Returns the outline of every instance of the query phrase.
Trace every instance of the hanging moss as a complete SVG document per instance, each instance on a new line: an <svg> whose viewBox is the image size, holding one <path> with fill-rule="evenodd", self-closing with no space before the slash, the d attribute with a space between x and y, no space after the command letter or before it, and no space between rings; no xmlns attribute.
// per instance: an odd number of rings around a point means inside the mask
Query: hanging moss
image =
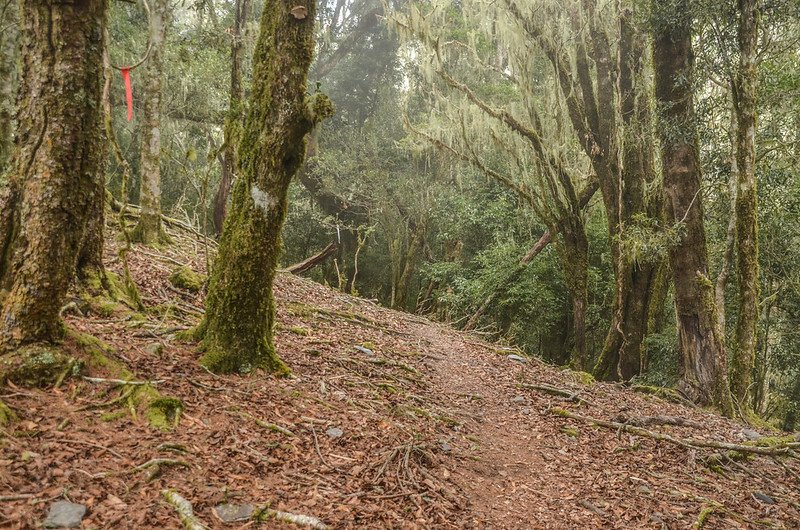
<svg viewBox="0 0 800 530"><path fill-rule="evenodd" d="M194 293L199 292L202 288L206 281L206 276L195 272L187 266L181 266L174 270L169 277L170 283L177 288L184 289Z"/></svg>

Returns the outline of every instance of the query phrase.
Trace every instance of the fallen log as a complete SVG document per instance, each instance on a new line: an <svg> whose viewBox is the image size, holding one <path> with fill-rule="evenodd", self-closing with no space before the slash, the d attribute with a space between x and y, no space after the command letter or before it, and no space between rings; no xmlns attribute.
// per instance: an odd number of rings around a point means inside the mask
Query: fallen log
<svg viewBox="0 0 800 530"><path fill-rule="evenodd" d="M770 447L765 447L750 445L745 445L713 440L707 440L691 438L681 438L648 430L643 428L633 426L628 424L585 416L560 408L552 408L551 413L563 417L582 421L619 432L626 432L660 441L665 441L686 448L707 448L768 456L791 456L796 458L800 457L788 444L781 444Z"/></svg>
<svg viewBox="0 0 800 530"><path fill-rule="evenodd" d="M285 268L281 271L297 275L304 273L320 264L326 259L332 255L335 254L338 249L338 245L335 243L331 243L321 251L303 261Z"/></svg>

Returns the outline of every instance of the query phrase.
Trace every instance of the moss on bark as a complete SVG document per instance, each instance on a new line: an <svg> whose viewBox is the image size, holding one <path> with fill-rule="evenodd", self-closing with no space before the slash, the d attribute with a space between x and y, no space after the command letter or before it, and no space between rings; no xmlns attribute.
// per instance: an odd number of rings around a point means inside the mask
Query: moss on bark
<svg viewBox="0 0 800 530"><path fill-rule="evenodd" d="M13 354L17 359L4 359L5 367L17 366L10 371L25 379L25 366L32 362L39 364L44 373L60 364L57 353L50 356L42 351L64 335L59 313L75 271L96 189L97 175L101 172L103 155L101 108L102 56L107 5L105 0L89 0L78 2L39 2L23 0L20 5L20 25L22 37L21 78L16 141L9 177L9 190L3 201L4 215L0 215L0 290L5 292L0 310L0 351L9 352L27 345L37 345Z"/></svg>
<svg viewBox="0 0 800 530"><path fill-rule="evenodd" d="M252 94L239 153L241 175L233 190L231 209L226 219L217 259L210 280L204 320L195 332L205 352L200 362L211 371L225 373L244 373L260 368L280 374L289 372L276 353L272 338L275 312L272 285L281 248L280 231L286 215L288 186L304 160L306 135L315 125L334 111L329 99L321 94L306 96L307 71L312 59L314 44L313 33L316 7L313 1L290 2L285 0L268 0L263 9L260 33L253 60L254 68Z"/></svg>

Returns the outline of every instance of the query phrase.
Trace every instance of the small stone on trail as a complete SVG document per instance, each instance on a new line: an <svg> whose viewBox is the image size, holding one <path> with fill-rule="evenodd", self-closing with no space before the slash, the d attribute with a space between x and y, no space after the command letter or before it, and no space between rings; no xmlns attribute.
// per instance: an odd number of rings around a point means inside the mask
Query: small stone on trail
<svg viewBox="0 0 800 530"><path fill-rule="evenodd" d="M221 504L214 507L213 510L214 515L223 523L231 523L245 521L249 520L255 510L254 504L243 504L239 505L233 504Z"/></svg>
<svg viewBox="0 0 800 530"><path fill-rule="evenodd" d="M527 361L528 360L523 357L515 354L511 354L506 357L510 360L515 361L522 363L526 363Z"/></svg>
<svg viewBox="0 0 800 530"><path fill-rule="evenodd" d="M161 355L164 350L164 345L161 343L149 343L144 348L146 352L152 355Z"/></svg>
<svg viewBox="0 0 800 530"><path fill-rule="evenodd" d="M777 502L771 497L759 491L754 491L752 494L753 498L763 503L773 505Z"/></svg>
<svg viewBox="0 0 800 530"><path fill-rule="evenodd" d="M523 396L516 396L510 401L513 403L519 404L522 403L526 403L527 399Z"/></svg>
<svg viewBox="0 0 800 530"><path fill-rule="evenodd" d="M358 351L367 355L374 355L374 353L371 349L358 345L357 345L353 347Z"/></svg>
<svg viewBox="0 0 800 530"><path fill-rule="evenodd" d="M449 443L445 441L440 441L439 443L441 450L445 453L449 453L451 450Z"/></svg>
<svg viewBox="0 0 800 530"><path fill-rule="evenodd" d="M330 427L332 428L327 429L326 433L330 438L335 439L339 438L343 436L343 432L340 428L334 427Z"/></svg>
<svg viewBox="0 0 800 530"><path fill-rule="evenodd" d="M51 505L50 509L44 524L44 528L79 528L82 520L86 512L86 507L80 504L77 504L66 501L57 501Z"/></svg>
<svg viewBox="0 0 800 530"><path fill-rule="evenodd" d="M742 435L745 439L749 441L753 441L758 440L763 437L761 434L754 430L745 428L746 429L742 429Z"/></svg>

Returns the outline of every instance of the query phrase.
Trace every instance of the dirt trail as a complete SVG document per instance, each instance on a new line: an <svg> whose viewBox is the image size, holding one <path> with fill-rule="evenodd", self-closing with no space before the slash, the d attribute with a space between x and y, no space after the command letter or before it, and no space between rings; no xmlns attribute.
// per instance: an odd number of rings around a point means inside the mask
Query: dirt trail
<svg viewBox="0 0 800 530"><path fill-rule="evenodd" d="M418 337L439 355L432 363L432 391L453 415L463 421L462 443L454 443L454 455L461 461L454 474L455 482L468 494L473 522L477 527L517 529L538 528L569 529L598 528L693 528L704 509L710 513L702 528L753 528L772 523L779 528L800 528L797 503L800 496L785 474L768 461L754 462L752 471L735 468L721 476L698 464L698 453L592 427L553 415L551 407L571 407L567 400L520 389L519 383L546 383L575 391L592 404L582 413L606 419L618 414L641 415L671 414L694 419L707 426L711 432L699 433L740 442L743 428L708 413L685 408L622 390L619 386L599 384L583 385L578 374L559 370L533 360L523 363L507 358L513 351L504 351L434 323L415 327ZM775 505L764 504L752 497L763 488L780 501ZM683 431L685 436L697 436L698 432Z"/></svg>
<svg viewBox="0 0 800 530"><path fill-rule="evenodd" d="M179 340L175 332L196 325L204 295L176 290L167 280L177 261L202 272L205 262L193 237L175 232L176 244L160 251L137 249L130 255L133 275L150 310L140 314L116 303L66 317L72 332L106 342L100 358L72 339L64 347L85 363L84 374L108 380L97 383L73 376L55 390L0 388L0 398L20 415L20 421L0 429L0 528L38 528L54 500L69 500L87 507L82 528L145 529L181 529L175 510L164 502L160 491L172 487L192 503L196 516L212 529L239 528L217 521L213 508L220 503L251 503L321 518L331 529L574 529L619 528L690 529L702 520L705 529L800 528L800 467L796 460L752 459L709 466L703 463L714 451L699 451L602 429L552 414L554 406L607 420L625 416L675 415L700 423L701 427L651 427L670 435L740 442L754 433L713 414L645 396L528 358L523 363L508 357L522 352L501 348L426 319L387 309L284 273L277 278L277 349L295 376L279 380L260 373L238 376L214 376L199 367L197 345ZM123 399L127 388L108 382L121 376L118 364L139 380L157 381L160 394L180 399L184 409L175 428L159 432L146 424L146 411ZM578 394L588 403L581 404L522 388L521 383L544 383ZM183 465L140 470L142 465L163 458L180 459ZM113 237L109 237L107 267L120 271ZM260 528L287 529L293 526L270 520Z"/></svg>

